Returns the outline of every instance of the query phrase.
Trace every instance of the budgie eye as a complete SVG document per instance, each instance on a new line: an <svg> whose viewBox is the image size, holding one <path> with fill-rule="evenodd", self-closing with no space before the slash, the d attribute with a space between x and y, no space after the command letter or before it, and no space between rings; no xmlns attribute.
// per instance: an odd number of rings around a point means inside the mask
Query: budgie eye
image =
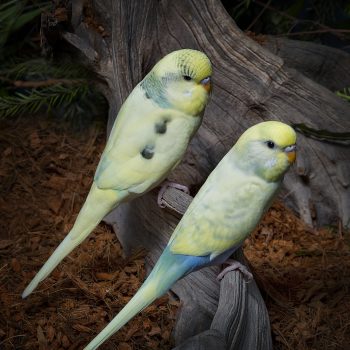
<svg viewBox="0 0 350 350"><path fill-rule="evenodd" d="M266 142L268 147L271 149L273 149L275 147L275 143L272 141L268 141Z"/></svg>
<svg viewBox="0 0 350 350"><path fill-rule="evenodd" d="M190 77L191 76L185 75L183 76L184 80L189 81L193 79Z"/></svg>

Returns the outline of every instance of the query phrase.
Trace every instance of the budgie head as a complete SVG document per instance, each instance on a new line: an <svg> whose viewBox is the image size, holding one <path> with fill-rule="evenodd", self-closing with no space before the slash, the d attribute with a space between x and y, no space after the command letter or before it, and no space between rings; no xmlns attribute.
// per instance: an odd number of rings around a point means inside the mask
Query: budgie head
<svg viewBox="0 0 350 350"><path fill-rule="evenodd" d="M276 121L267 121L256 125L248 129L239 139L234 147L236 156L238 154L238 160L237 164L254 173L269 182L273 182L280 181L285 173L296 158L296 133L291 127L283 123Z"/></svg>
<svg viewBox="0 0 350 350"><path fill-rule="evenodd" d="M212 71L211 62L205 54L199 51L190 49L185 49L172 52L159 61L141 83L141 87L144 89L146 97L151 99L162 108L169 108L177 110L193 116L199 116L203 114L211 89L211 79Z"/></svg>

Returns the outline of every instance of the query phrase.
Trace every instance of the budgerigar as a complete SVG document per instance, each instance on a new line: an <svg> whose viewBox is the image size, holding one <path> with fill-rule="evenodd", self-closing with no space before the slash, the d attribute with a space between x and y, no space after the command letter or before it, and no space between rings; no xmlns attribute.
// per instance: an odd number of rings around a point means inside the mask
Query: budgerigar
<svg viewBox="0 0 350 350"><path fill-rule="evenodd" d="M211 89L211 80L212 68L208 57L200 51L189 49L184 49L172 52L159 61L140 83L136 86L122 106L113 127L95 174L94 180L89 193L72 229L24 291L21 297L26 298L37 286L72 250L84 240L105 216L122 202L141 195L160 184L181 160L192 137L200 125Z"/></svg>
<svg viewBox="0 0 350 350"><path fill-rule="evenodd" d="M256 125L248 129L221 161L210 175L194 199L173 233L167 246L147 279L132 299L108 325L85 349L90 350L95 349L139 312L167 291L178 280L188 274L203 267L225 262L234 251L239 248L245 239L256 226L272 201L282 182L285 173L296 158L296 134L291 127L283 123L275 121L268 121ZM230 271L230 267L224 270Z"/></svg>

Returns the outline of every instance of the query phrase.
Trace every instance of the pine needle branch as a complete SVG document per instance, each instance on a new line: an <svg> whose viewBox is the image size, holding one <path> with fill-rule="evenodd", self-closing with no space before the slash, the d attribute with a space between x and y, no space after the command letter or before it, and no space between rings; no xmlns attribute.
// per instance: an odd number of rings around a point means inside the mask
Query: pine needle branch
<svg viewBox="0 0 350 350"><path fill-rule="evenodd" d="M11 96L0 96L0 118L9 117L26 113L37 113L42 107L48 112L50 112L52 108L62 105L68 105L79 99L84 98L88 91L88 84L81 85L67 87L60 85L53 85L39 90L35 89L31 90L30 93L22 93L18 92Z"/></svg>
<svg viewBox="0 0 350 350"><path fill-rule="evenodd" d="M71 85L82 84L86 82L86 80L82 79L51 79L32 81L16 80L12 80L5 77L0 77L0 81L4 81L13 86L16 88L33 88L33 89L55 85Z"/></svg>
<svg viewBox="0 0 350 350"><path fill-rule="evenodd" d="M336 94L340 97L350 102L350 87L346 88L345 88L342 90L336 91Z"/></svg>

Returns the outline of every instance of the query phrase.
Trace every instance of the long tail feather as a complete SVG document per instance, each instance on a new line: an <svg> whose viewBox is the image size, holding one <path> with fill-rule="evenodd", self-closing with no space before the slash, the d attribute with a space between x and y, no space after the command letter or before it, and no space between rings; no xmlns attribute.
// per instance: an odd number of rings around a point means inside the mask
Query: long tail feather
<svg viewBox="0 0 350 350"><path fill-rule="evenodd" d="M189 256L177 255L172 254L168 248L166 248L151 273L142 286L132 299L128 303L98 335L83 349L86 350L92 350L96 349L104 342L116 332L132 318L149 305L156 299L166 293L174 283L192 269L194 260L198 259Z"/></svg>
<svg viewBox="0 0 350 350"><path fill-rule="evenodd" d="M118 198L118 192L110 190L100 190L93 184L86 200L78 216L72 229L50 257L34 278L26 288L22 294L22 298L25 298L33 292L41 281L47 277L64 258L88 236L110 210L117 206L121 199L122 198Z"/></svg>
<svg viewBox="0 0 350 350"><path fill-rule="evenodd" d="M149 305L159 296L154 287L151 283L140 289L124 308L120 312L83 350L91 350L96 349L124 325L132 318Z"/></svg>

